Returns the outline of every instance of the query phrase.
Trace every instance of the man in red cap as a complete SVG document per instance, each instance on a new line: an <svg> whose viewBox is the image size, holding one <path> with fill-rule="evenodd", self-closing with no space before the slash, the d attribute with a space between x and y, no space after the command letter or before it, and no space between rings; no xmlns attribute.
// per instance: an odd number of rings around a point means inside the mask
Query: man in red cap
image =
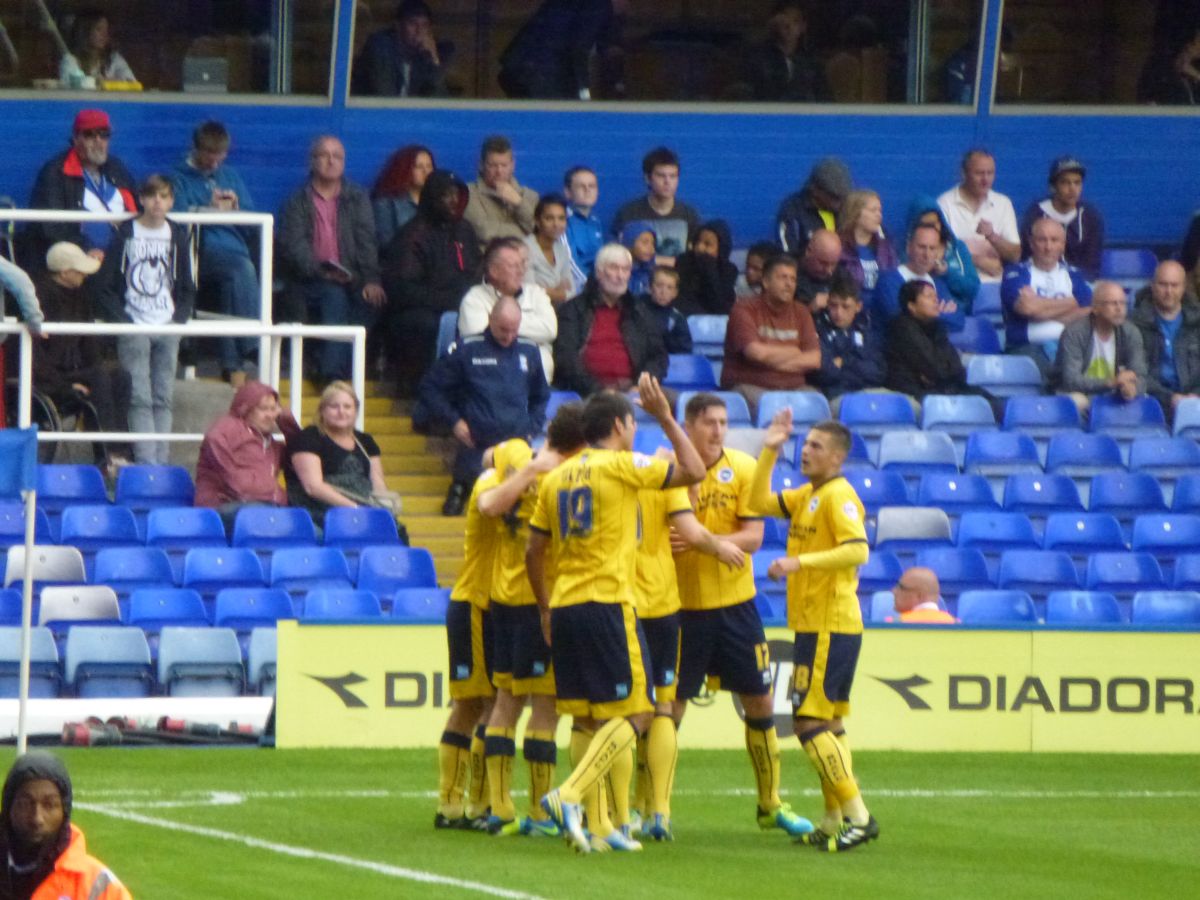
<svg viewBox="0 0 1200 900"><path fill-rule="evenodd" d="M99 212L137 212L133 179L124 165L108 152L113 129L108 114L101 110L80 110L75 119L69 148L46 162L37 176L30 201L30 208ZM47 223L32 223L28 229L34 246L30 247L31 260L44 260L48 248L61 240L75 243L89 254L101 260L114 232L114 224L102 222L76 223Z"/></svg>

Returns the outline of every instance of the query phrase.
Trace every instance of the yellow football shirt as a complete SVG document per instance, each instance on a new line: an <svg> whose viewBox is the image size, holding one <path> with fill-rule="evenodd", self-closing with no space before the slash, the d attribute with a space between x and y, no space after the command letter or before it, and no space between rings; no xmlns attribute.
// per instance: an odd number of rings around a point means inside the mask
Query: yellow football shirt
<svg viewBox="0 0 1200 900"><path fill-rule="evenodd" d="M849 542L866 542L863 506L852 486L844 477L838 476L814 491L810 483L778 494L781 509L790 519L787 554L792 556L834 549ZM861 634L863 627L858 597L858 567L853 565L835 569L817 569L803 566L789 577L787 587L788 627L796 631L820 631Z"/></svg>
<svg viewBox="0 0 1200 900"><path fill-rule="evenodd" d="M497 520L500 524L494 561L491 596L494 602L512 606L532 605L536 603L528 577L525 561L528 538L528 524L533 512L541 479L540 477L522 496L518 503L507 513Z"/></svg>
<svg viewBox="0 0 1200 900"><path fill-rule="evenodd" d="M633 606L636 556L639 541L638 490L651 488L666 489L674 466L667 461L629 452L591 448L565 462L544 478L530 527L550 535L551 552L557 563L550 606L558 607L588 602L625 603Z"/></svg>
<svg viewBox="0 0 1200 900"><path fill-rule="evenodd" d="M692 511L687 489L680 487L665 491L645 490L639 492L642 536L636 559L636 609L639 618L657 618L676 612L680 607L680 603L676 572L670 541L670 518L679 513Z"/></svg>
<svg viewBox="0 0 1200 900"><path fill-rule="evenodd" d="M694 508L697 520L716 536L734 533L740 528L739 520L758 520L751 507L751 491L756 461L744 452L726 448L719 459L708 469L698 488ZM738 604L754 597L756 591L752 564L748 554L743 568L733 570L712 556L691 549L675 558L682 608L690 610L714 609Z"/></svg>
<svg viewBox="0 0 1200 900"><path fill-rule="evenodd" d="M483 609L488 609L493 573L493 564L501 525L500 520L487 517L478 510L477 501L480 495L501 482L500 475L493 469L488 469L477 478L468 500L464 541L464 560L462 569L451 591L451 599L468 601Z"/></svg>

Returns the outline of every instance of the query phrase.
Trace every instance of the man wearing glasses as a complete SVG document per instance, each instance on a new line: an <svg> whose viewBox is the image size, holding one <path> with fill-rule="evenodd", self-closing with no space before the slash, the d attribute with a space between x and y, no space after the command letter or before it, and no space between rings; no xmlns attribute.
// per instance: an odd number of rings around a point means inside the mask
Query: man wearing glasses
<svg viewBox="0 0 1200 900"><path fill-rule="evenodd" d="M947 611L939 607L940 585L936 573L927 567L913 567L906 569L893 588L894 606L897 616L886 620L907 623L936 624L955 624L958 620Z"/></svg>
<svg viewBox="0 0 1200 900"><path fill-rule="evenodd" d="M113 129L108 113L92 109L79 112L74 121L70 147L44 164L36 179L30 203L30 208L116 213L137 211L133 179L124 165L108 152ZM45 223L30 224L31 252L30 260L44 260L46 250L55 243L65 241L77 244L90 255L101 260L114 232L114 224L105 222L65 223Z"/></svg>

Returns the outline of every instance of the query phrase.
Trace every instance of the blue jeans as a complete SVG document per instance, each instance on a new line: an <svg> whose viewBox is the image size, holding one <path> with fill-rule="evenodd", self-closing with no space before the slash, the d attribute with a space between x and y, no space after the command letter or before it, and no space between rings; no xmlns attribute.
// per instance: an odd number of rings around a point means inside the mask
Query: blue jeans
<svg viewBox="0 0 1200 900"><path fill-rule="evenodd" d="M212 281L215 287L219 313L250 319L259 319L261 313L259 283L254 264L246 254L219 247L201 251L201 270L203 278ZM225 371L241 370L245 359L254 355L258 345L256 338L218 338L218 352L221 368Z"/></svg>
<svg viewBox="0 0 1200 900"><path fill-rule="evenodd" d="M296 284L297 298L310 310L316 310L315 320L324 325L363 325L369 329L378 319L379 311L362 300L359 290L321 279L308 282ZM351 374L352 344L343 342L323 341L318 352L318 373L323 380L349 379Z"/></svg>
<svg viewBox="0 0 1200 900"><path fill-rule="evenodd" d="M117 338L118 356L122 367L129 373L131 382L128 420L130 431L166 434L172 432L173 416L172 404L179 342L178 336L125 335ZM169 460L169 443L164 441L137 441L133 443L135 461L140 464L165 465Z"/></svg>

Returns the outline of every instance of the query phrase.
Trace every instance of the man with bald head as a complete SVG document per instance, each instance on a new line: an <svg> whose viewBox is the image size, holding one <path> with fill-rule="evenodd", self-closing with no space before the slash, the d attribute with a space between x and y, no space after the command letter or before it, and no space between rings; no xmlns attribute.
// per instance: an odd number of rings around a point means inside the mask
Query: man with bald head
<svg viewBox="0 0 1200 900"><path fill-rule="evenodd" d="M941 256L941 235L937 228L931 225L917 224L911 231L906 245L905 260L897 269L881 272L871 306L867 311L872 330L881 340L885 334L888 323L903 312L900 296L902 286L909 281L923 281L933 286L937 294L939 318L949 331L961 330L970 305L960 305L944 275L937 273L936 268Z"/></svg>
<svg viewBox="0 0 1200 900"><path fill-rule="evenodd" d="M1186 398L1200 396L1200 304L1186 289L1187 280L1185 270L1178 262L1168 260L1159 264L1149 285L1139 291L1130 320L1140 331L1146 358L1146 392L1160 402L1169 421L1178 403Z"/></svg>
<svg viewBox="0 0 1200 900"><path fill-rule="evenodd" d="M831 281L839 263L842 250L841 241L836 233L827 229L819 229L813 232L800 259L797 277L796 298L808 306L811 312L815 313L826 307Z"/></svg>
<svg viewBox="0 0 1200 900"><path fill-rule="evenodd" d="M514 298L502 295L489 313L488 326L482 334L462 339L456 351L438 360L420 384L419 397L434 419L449 428L458 443L451 484L442 513L453 517L462 513L470 488L482 470L482 451L509 438L519 437L530 440L541 431L550 394L537 346L518 338L523 313Z"/></svg>
<svg viewBox="0 0 1200 900"><path fill-rule="evenodd" d="M1099 281L1094 288L1089 315L1080 318L1065 327L1059 339L1055 367L1060 392L1070 395L1083 418L1087 415L1093 397L1108 395L1129 401L1145 392L1146 363L1140 330L1127 320L1127 301L1124 289L1112 281Z"/></svg>
<svg viewBox="0 0 1200 900"><path fill-rule="evenodd" d="M892 590L897 617L888 617L886 621L899 621L903 623L940 624L956 624L958 620L948 612L939 607L940 585L937 575L931 568L913 566L904 571Z"/></svg>

